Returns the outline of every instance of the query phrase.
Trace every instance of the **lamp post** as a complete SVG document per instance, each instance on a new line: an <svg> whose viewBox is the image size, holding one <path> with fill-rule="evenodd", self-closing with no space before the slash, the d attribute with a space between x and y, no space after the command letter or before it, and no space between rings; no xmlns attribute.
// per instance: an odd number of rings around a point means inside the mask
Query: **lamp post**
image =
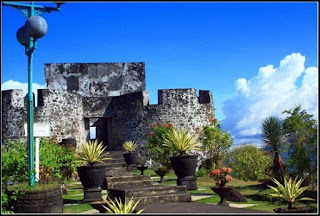
<svg viewBox="0 0 320 216"><path fill-rule="evenodd" d="M27 120L27 129L28 151L28 160L29 182L30 187L34 187L35 180L34 167L34 147L33 124L33 98L32 83L33 77L32 73L33 61L33 52L37 45L37 39L42 37L46 34L48 27L46 22L40 15L46 12L49 13L53 11L60 11L60 5L64 3L56 3L57 7L46 7L39 5L35 5L33 1L29 4L25 4L13 2L3 2L2 5L6 6L10 6L14 9L18 9L24 16L27 20L24 26L18 29L17 34L17 39L21 45L25 46L25 53L28 57L28 97Z"/></svg>

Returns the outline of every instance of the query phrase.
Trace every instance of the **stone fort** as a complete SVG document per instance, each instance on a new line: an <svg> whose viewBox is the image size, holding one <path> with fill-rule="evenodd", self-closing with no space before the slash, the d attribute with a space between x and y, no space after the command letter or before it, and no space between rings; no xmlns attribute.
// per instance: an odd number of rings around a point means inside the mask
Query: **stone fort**
<svg viewBox="0 0 320 216"><path fill-rule="evenodd" d="M135 62L131 63L63 63L45 64L45 80L47 89L38 89L37 105L34 109L34 123L49 123L51 136L56 136L58 141L71 138L76 140L77 145L89 139L89 127L96 127L96 138L104 143L109 151L121 150L123 141L132 140L138 144L140 153L142 153L146 140L147 135L152 131L151 125L157 123L173 123L176 128L186 128L195 133L196 128L209 124L209 119L214 117L214 111L213 100L211 92L206 90L199 90L198 96L195 88L177 89L164 89L158 90L158 104L149 104L149 95L146 90L145 75L145 62ZM25 139L24 131L27 115L27 102L22 90L15 89L2 91L2 143L7 139L15 140L20 139Z"/></svg>

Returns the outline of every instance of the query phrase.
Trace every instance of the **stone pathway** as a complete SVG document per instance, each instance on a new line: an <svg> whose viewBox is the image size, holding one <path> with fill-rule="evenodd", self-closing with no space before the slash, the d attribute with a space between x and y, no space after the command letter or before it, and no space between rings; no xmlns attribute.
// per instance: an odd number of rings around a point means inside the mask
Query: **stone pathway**
<svg viewBox="0 0 320 216"><path fill-rule="evenodd" d="M229 203L230 207L237 208L244 208L254 206L258 204L243 204ZM205 198L211 197L213 195L193 195L191 196L192 200L193 201L194 201ZM83 214L92 214L99 213L99 211L95 209L91 209L93 210L89 210L87 211L81 213ZM214 205L218 205L215 203L209 203L207 204Z"/></svg>

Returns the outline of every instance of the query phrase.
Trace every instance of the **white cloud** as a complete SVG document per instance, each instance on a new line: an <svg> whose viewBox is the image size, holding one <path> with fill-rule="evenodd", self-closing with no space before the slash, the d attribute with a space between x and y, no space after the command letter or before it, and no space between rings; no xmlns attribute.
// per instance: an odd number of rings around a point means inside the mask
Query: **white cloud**
<svg viewBox="0 0 320 216"><path fill-rule="evenodd" d="M22 83L17 81L9 80L3 83L2 82L1 88L2 90L19 89L23 90L24 97L28 92L28 83ZM35 103L37 106L37 89L46 89L46 87L47 86L36 83L33 83L32 86L33 93L35 94Z"/></svg>
<svg viewBox="0 0 320 216"><path fill-rule="evenodd" d="M315 119L318 119L318 67L312 67L305 69L305 57L298 53L293 53L281 60L278 68L274 68L273 64L259 68L257 75L249 80L243 78L236 80L235 84L237 89L235 96L231 99L224 102L223 110L225 117L223 123L223 127L227 130L239 141L245 139L259 139L261 132L261 123L264 118L273 115L282 118L286 117L281 113L287 109L292 109L296 106L301 104L302 108L314 116ZM300 87L295 84L299 77L302 77L302 82Z"/></svg>

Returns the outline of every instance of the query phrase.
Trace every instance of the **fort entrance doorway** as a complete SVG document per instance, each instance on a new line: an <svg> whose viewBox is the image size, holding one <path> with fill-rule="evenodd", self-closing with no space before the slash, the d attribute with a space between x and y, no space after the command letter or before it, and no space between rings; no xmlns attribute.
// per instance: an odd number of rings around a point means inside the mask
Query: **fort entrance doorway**
<svg viewBox="0 0 320 216"><path fill-rule="evenodd" d="M112 117L97 117L99 118L95 118L95 121L89 126L91 127L95 127L96 133L96 138L98 141L98 143L103 142L103 146L107 146L107 148L106 150L110 151L114 151L115 149L113 145L112 144Z"/></svg>

